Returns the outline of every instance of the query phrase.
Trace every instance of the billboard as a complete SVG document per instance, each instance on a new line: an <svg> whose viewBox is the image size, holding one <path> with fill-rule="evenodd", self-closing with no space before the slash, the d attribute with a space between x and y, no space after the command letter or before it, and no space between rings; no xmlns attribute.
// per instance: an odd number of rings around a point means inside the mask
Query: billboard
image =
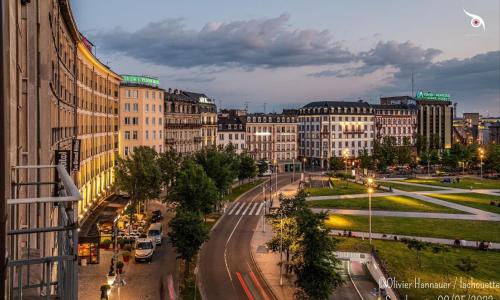
<svg viewBox="0 0 500 300"><path fill-rule="evenodd" d="M429 100L446 101L450 101L450 95L447 93L438 93L426 92L418 91L416 94L416 99L421 100Z"/></svg>

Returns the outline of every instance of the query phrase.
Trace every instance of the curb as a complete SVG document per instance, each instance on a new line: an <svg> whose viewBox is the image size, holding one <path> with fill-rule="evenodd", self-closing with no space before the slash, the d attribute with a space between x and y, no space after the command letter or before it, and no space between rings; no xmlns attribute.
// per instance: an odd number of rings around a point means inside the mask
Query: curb
<svg viewBox="0 0 500 300"><path fill-rule="evenodd" d="M255 259L252 247L251 246L250 256L253 264L258 273L258 276L261 278L271 295L274 300L278 300L278 298L275 293L273 289L271 287L268 282L263 275L261 269L256 262ZM252 236L251 245L252 243L253 237L254 235L252 235ZM257 230L258 225L258 223L256 228ZM255 230L254 229L254 233L255 235Z"/></svg>

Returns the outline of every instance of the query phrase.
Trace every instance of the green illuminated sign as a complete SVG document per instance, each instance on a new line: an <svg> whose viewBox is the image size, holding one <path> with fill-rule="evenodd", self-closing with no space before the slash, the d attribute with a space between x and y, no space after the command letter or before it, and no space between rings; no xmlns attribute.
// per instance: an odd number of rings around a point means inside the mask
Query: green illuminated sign
<svg viewBox="0 0 500 300"><path fill-rule="evenodd" d="M153 86L157 87L159 84L159 80L155 78L145 76L125 75L121 75L123 84L124 83L141 84L146 85Z"/></svg>
<svg viewBox="0 0 500 300"><path fill-rule="evenodd" d="M430 100L449 101L450 99L450 95L446 93L435 93L418 91L416 94L416 99L426 100Z"/></svg>

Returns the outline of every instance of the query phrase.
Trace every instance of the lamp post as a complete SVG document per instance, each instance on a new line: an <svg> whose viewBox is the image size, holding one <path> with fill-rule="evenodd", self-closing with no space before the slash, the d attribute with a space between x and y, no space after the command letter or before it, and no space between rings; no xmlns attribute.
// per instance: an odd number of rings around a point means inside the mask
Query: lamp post
<svg viewBox="0 0 500 300"><path fill-rule="evenodd" d="M278 164L276 159L274 160L275 170L275 174L276 172L275 179L276 179L275 182L275 195L277 198L278 194Z"/></svg>
<svg viewBox="0 0 500 300"><path fill-rule="evenodd" d="M482 181L483 179L483 161L484 153L484 149L480 148L479 148L480 164L480 177Z"/></svg>
<svg viewBox="0 0 500 300"><path fill-rule="evenodd" d="M262 189L263 195L264 205L262 213L262 228L263 226L262 232L265 233L265 214L266 210L267 202L265 195L265 184L262 185Z"/></svg>
<svg viewBox="0 0 500 300"><path fill-rule="evenodd" d="M295 158L293 158L292 161L292 169L293 167L292 174L292 182L296 181L295 180Z"/></svg>
<svg viewBox="0 0 500 300"><path fill-rule="evenodd" d="M372 218L371 201L371 195L373 191L372 187L371 186L373 182L373 178L369 177L371 178L368 178L368 185L369 203L369 243L371 246L372 242Z"/></svg>
<svg viewBox="0 0 500 300"><path fill-rule="evenodd" d="M283 258L282 260L283 250L283 216L281 212L280 215L280 286L284 285L283 284L283 278L282 264Z"/></svg>

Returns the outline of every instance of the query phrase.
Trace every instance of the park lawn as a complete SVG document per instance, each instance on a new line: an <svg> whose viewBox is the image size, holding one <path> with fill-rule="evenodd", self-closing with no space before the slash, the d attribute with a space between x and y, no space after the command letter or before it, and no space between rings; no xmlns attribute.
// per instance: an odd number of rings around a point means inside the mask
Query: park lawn
<svg viewBox="0 0 500 300"><path fill-rule="evenodd" d="M231 190L231 193L224 197L224 200L227 201L231 202L235 200L244 193L257 186L263 182L263 180L259 179L252 182L250 182L240 185L236 187Z"/></svg>
<svg viewBox="0 0 500 300"><path fill-rule="evenodd" d="M392 182L376 182L382 186L389 187L400 190L409 192L422 191L431 191L440 190L436 188L432 188L423 186L407 185L394 182L390 181Z"/></svg>
<svg viewBox="0 0 500 300"><path fill-rule="evenodd" d="M500 189L500 180L486 179L480 180L482 179L466 177L464 178L460 178L460 183L441 183L442 178L424 179L405 179L406 182L439 186L454 188L458 188L467 189L471 188L474 189Z"/></svg>
<svg viewBox="0 0 500 300"><path fill-rule="evenodd" d="M447 219L413 218L397 217L390 217L372 216L372 231L378 233L406 235L424 237L429 237L453 239L462 239L475 241L482 240L496 242L500 242L500 222L488 221L465 220ZM325 223L332 229L368 232L368 216L341 215L331 214Z"/></svg>
<svg viewBox="0 0 500 300"><path fill-rule="evenodd" d="M367 193L367 187L363 185L356 183L351 182L347 183L339 180L332 180L333 184L333 188L326 187L324 188L305 188L305 192L309 194L308 196L317 196L338 195L359 194L363 194Z"/></svg>
<svg viewBox="0 0 500 300"><path fill-rule="evenodd" d="M461 258L470 257L477 262L477 268L470 273L475 283L500 282L500 274L498 268L500 261L500 252L492 251L484 251L450 247L448 252L434 254L431 246L421 252L421 269L417 264L415 250L409 250L406 245L401 242L374 240L373 244L385 266L390 275L395 277L398 282L414 283L411 289L399 289L404 298L406 294L409 299L437 299L441 295L465 295L466 291L459 285L460 281L467 282L468 276L457 268ZM370 247L367 240L362 240L358 238L345 238L341 237L338 246L338 251L370 252ZM500 289L490 288L472 288L468 290L469 295L480 296L493 296L489 299L498 299L500 295ZM421 283L451 283L448 288L415 288L415 278L419 278ZM457 278L457 286L453 288L455 280Z"/></svg>
<svg viewBox="0 0 500 300"><path fill-rule="evenodd" d="M486 211L495 213L500 214L500 207L490 204L491 201L495 201L500 202L500 196L491 195L475 193L458 193L456 194L430 194L426 196L428 196L439 199L479 209Z"/></svg>
<svg viewBox="0 0 500 300"><path fill-rule="evenodd" d="M462 212L454 209L412 198L407 196L393 195L394 196L372 197L372 210L393 211L431 212L448 213L462 213ZM368 210L369 202L368 196L363 198L341 199L322 200L308 201L308 205L312 207L346 209L355 209Z"/></svg>

